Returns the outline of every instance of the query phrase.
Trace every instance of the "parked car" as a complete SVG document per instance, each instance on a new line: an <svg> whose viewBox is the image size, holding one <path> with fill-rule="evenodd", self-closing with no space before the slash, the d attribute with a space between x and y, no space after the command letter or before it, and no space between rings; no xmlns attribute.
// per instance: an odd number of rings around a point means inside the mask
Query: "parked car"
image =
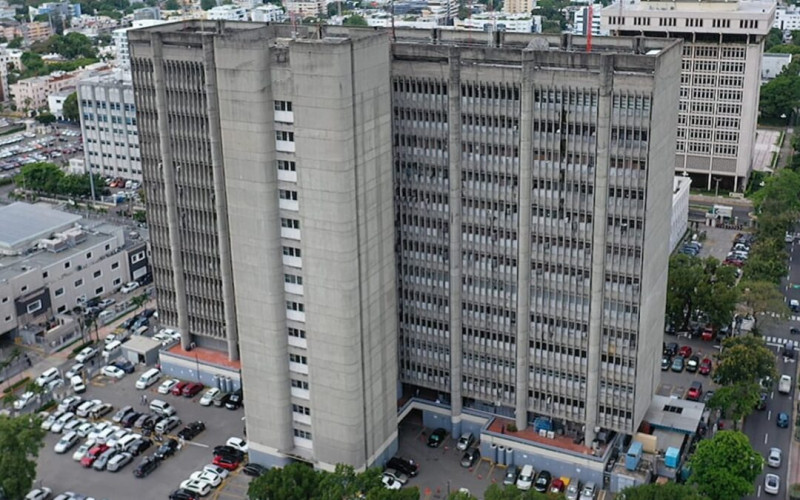
<svg viewBox="0 0 800 500"><path fill-rule="evenodd" d="M112 421L118 423L124 418L124 416L131 412L135 411L134 410L132 406L125 406L117 411L117 413L112 417Z"/></svg>
<svg viewBox="0 0 800 500"><path fill-rule="evenodd" d="M681 356L676 356L672 361L671 370L674 372L682 372L684 368L684 358Z"/></svg>
<svg viewBox="0 0 800 500"><path fill-rule="evenodd" d="M685 346L681 346L678 352L678 355L683 357L686 358L690 357L692 354L692 350L691 346L687 345L683 345Z"/></svg>
<svg viewBox="0 0 800 500"><path fill-rule="evenodd" d="M132 461L133 457L131 453L126 452L122 452L117 454L111 458L108 462L106 467L109 472L117 472L123 468Z"/></svg>
<svg viewBox="0 0 800 500"><path fill-rule="evenodd" d="M89 416L91 411L96 407L102 404L102 400L96 399L92 400L85 401L78 407L75 413L80 417L85 417Z"/></svg>
<svg viewBox="0 0 800 500"><path fill-rule="evenodd" d="M386 464L386 468L391 468L399 471L411 477L413 477L417 475L419 471L419 465L413 460L395 456L388 460Z"/></svg>
<svg viewBox="0 0 800 500"><path fill-rule="evenodd" d="M178 437L187 440L191 440L199 434L206 428L205 424L201 421L198 421L187 424L182 430L177 433Z"/></svg>
<svg viewBox="0 0 800 500"><path fill-rule="evenodd" d="M49 415L45 418L41 425L41 429L49 431L52 426L65 412L66 411L57 411Z"/></svg>
<svg viewBox="0 0 800 500"><path fill-rule="evenodd" d="M120 379L124 377L126 373L119 368L113 365L106 365L100 370L103 375L113 379Z"/></svg>
<svg viewBox="0 0 800 500"><path fill-rule="evenodd" d="M154 455L158 460L163 460L175 454L177 450L178 446L177 440L170 438L163 443L156 451Z"/></svg>
<svg viewBox="0 0 800 500"><path fill-rule="evenodd" d="M35 401L35 393L28 391L21 395L18 399L13 402L13 408L18 411L25 409Z"/></svg>
<svg viewBox="0 0 800 500"><path fill-rule="evenodd" d="M129 282L122 286L120 290L123 294L127 294L132 292L138 288L139 287L139 283L135 281L131 281L133 282Z"/></svg>
<svg viewBox="0 0 800 500"><path fill-rule="evenodd" d="M192 397L196 396L200 392L201 392L204 387L204 385L200 383L192 382L185 386L182 390L182 395L185 397Z"/></svg>
<svg viewBox="0 0 800 500"><path fill-rule="evenodd" d="M456 447L458 450L465 451L472 445L475 440L474 435L470 432L464 432L460 437L457 443Z"/></svg>
<svg viewBox="0 0 800 500"><path fill-rule="evenodd" d="M676 355L677 355L679 347L677 343L673 342L672 342L665 344L665 345L663 349L663 354L672 357Z"/></svg>
<svg viewBox="0 0 800 500"><path fill-rule="evenodd" d="M229 394L227 400L224 404L225 408L232 410L236 410L242 406L243 406L243 393L241 389L239 389Z"/></svg>
<svg viewBox="0 0 800 500"><path fill-rule="evenodd" d="M383 476L387 476L392 478L400 483L404 485L409 481L409 477L401 472L393 469L387 469L383 472Z"/></svg>
<svg viewBox="0 0 800 500"><path fill-rule="evenodd" d="M517 480L520 470L518 466L511 465L507 467L503 482L503 486L510 486L515 484Z"/></svg>
<svg viewBox="0 0 800 500"><path fill-rule="evenodd" d="M698 372L700 360L697 355L693 355L687 360L686 365L686 371L692 373Z"/></svg>
<svg viewBox="0 0 800 500"><path fill-rule="evenodd" d="M143 438L138 439L131 444L126 451L130 452L133 456L137 456L148 449L152 445L152 441L150 439L142 437Z"/></svg>
<svg viewBox="0 0 800 500"><path fill-rule="evenodd" d="M81 404L83 400L80 396L69 396L61 401L61 402L58 406L58 411L64 413L62 412L73 411Z"/></svg>
<svg viewBox="0 0 800 500"><path fill-rule="evenodd" d="M445 438L447 433L445 429L441 428L438 428L433 431L428 438L427 442L427 446L434 448L440 447Z"/></svg>
<svg viewBox="0 0 800 500"><path fill-rule="evenodd" d="M580 494L579 500L596 500L597 490L596 486L594 482L587 482L583 487Z"/></svg>
<svg viewBox="0 0 800 500"><path fill-rule="evenodd" d="M155 431L163 434L168 432L177 427L182 423L179 417L173 415L159 422L155 427Z"/></svg>
<svg viewBox="0 0 800 500"><path fill-rule="evenodd" d="M661 362L661 370L664 371L668 371L670 368L672 363L672 359L668 356L663 354Z"/></svg>
<svg viewBox="0 0 800 500"><path fill-rule="evenodd" d="M75 363L65 374L65 378L70 381L74 377L83 374L86 366L82 363Z"/></svg>
<svg viewBox="0 0 800 500"><path fill-rule="evenodd" d="M133 411L124 416L120 423L122 425L126 428L132 428L137 421L142 415L142 414L136 411Z"/></svg>
<svg viewBox="0 0 800 500"><path fill-rule="evenodd" d="M697 381L692 381L686 396L687 400L694 401L699 401L702 395L702 384Z"/></svg>
<svg viewBox="0 0 800 500"><path fill-rule="evenodd" d="M88 439L84 443L79 446L77 450L73 453L72 458L76 461L80 461L96 443L93 439Z"/></svg>
<svg viewBox="0 0 800 500"><path fill-rule="evenodd" d="M179 381L178 383L174 385L171 391L171 394L175 396L181 396L184 388L189 385L189 382L185 381Z"/></svg>
<svg viewBox="0 0 800 500"><path fill-rule="evenodd" d="M43 387L55 379L59 378L59 372L57 368L53 367L43 372L40 376L36 378L35 382L38 386Z"/></svg>
<svg viewBox="0 0 800 500"><path fill-rule="evenodd" d="M112 298L107 298L102 300L98 303L98 307L100 307L104 309L116 303L116 300Z"/></svg>
<svg viewBox="0 0 800 500"><path fill-rule="evenodd" d="M158 389L158 394L169 394L174 389L176 385L181 382L177 379L168 379L161 383Z"/></svg>
<svg viewBox="0 0 800 500"><path fill-rule="evenodd" d="M24 500L47 500L51 496L52 492L51 488L45 487L40 487L42 488L37 488L30 491L24 498Z"/></svg>
<svg viewBox="0 0 800 500"><path fill-rule="evenodd" d="M125 374L129 374L135 372L135 367L133 363L128 359L120 358L109 364L123 371Z"/></svg>
<svg viewBox="0 0 800 500"><path fill-rule="evenodd" d="M236 437L232 437L227 440L226 445L239 451L243 453L248 453L248 446L247 441L241 438Z"/></svg>
<svg viewBox="0 0 800 500"><path fill-rule="evenodd" d="M216 446L213 450L214 456L224 456L233 458L240 462L244 459L244 453L237 449L227 445Z"/></svg>
<svg viewBox="0 0 800 500"><path fill-rule="evenodd" d="M62 454L66 453L80 441L80 437L77 433L73 431L63 435L61 439L57 442L54 448L55 453Z"/></svg>
<svg viewBox="0 0 800 500"><path fill-rule="evenodd" d="M215 398L221 393L220 389L212 387L206 391L199 401L199 404L203 406L210 406Z"/></svg>
<svg viewBox="0 0 800 500"><path fill-rule="evenodd" d="M183 489L179 489L172 492L169 496L169 500L199 500L200 496L196 493Z"/></svg>
<svg viewBox="0 0 800 500"><path fill-rule="evenodd" d="M255 463L247 463L242 470L243 473L249 476L258 477L266 473L268 470L267 468L259 464Z"/></svg>
<svg viewBox="0 0 800 500"><path fill-rule="evenodd" d="M98 352L95 348L89 346L80 351L75 357L75 360L79 363L85 363L97 356Z"/></svg>
<svg viewBox="0 0 800 500"><path fill-rule="evenodd" d="M534 483L534 489L539 492L546 493L552 478L552 476L549 471L545 470L541 470L536 476Z"/></svg>
<svg viewBox="0 0 800 500"><path fill-rule="evenodd" d="M713 366L712 360L706 356L700 363L699 369L699 373L706 376L710 374L712 370Z"/></svg>
<svg viewBox="0 0 800 500"><path fill-rule="evenodd" d="M381 479L383 485L386 489L393 490L398 490L402 488L402 484L397 481L393 478L389 476L384 475Z"/></svg>
<svg viewBox="0 0 800 500"><path fill-rule="evenodd" d="M468 468L473 466L476 461L480 458L480 453L477 448L471 448L464 452L461 459L460 463L462 467Z"/></svg>
<svg viewBox="0 0 800 500"><path fill-rule="evenodd" d="M239 465L241 461L233 457L221 455L216 455L213 460L212 463L227 470L235 470Z"/></svg>
<svg viewBox="0 0 800 500"><path fill-rule="evenodd" d="M101 454L105 452L109 449L107 445L103 444L97 444L87 452L85 456L81 460L81 465L86 468L91 467L95 461Z"/></svg>
<svg viewBox="0 0 800 500"><path fill-rule="evenodd" d="M147 476L155 470L160 465L160 460L153 457L145 457L141 463L134 469L133 473L135 477L139 478L143 478Z"/></svg>

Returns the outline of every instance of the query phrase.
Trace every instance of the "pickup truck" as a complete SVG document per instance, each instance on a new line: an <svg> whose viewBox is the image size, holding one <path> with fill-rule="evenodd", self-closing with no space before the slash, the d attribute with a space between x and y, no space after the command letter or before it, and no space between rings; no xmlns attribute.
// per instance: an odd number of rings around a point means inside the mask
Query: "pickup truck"
<svg viewBox="0 0 800 500"><path fill-rule="evenodd" d="M792 387L792 380L791 376L787 375L781 375L778 385L778 392L782 394L790 394Z"/></svg>

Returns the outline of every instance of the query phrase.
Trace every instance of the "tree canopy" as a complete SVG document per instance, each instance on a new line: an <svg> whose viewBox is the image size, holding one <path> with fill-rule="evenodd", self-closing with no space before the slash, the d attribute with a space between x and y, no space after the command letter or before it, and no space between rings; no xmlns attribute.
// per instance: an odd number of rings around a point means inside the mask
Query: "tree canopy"
<svg viewBox="0 0 800 500"><path fill-rule="evenodd" d="M748 334L744 334L728 338L723 341L718 363L713 374L720 384L725 386L743 383L759 383L763 379L768 377L774 380L777 376L774 353L766 346L763 338Z"/></svg>
<svg viewBox="0 0 800 500"><path fill-rule="evenodd" d="M783 32L778 28L772 28L769 32L765 40L765 46L764 48L765 52L769 52L773 47L781 45L783 42Z"/></svg>
<svg viewBox="0 0 800 500"><path fill-rule="evenodd" d="M385 488L381 482L381 469L374 468L357 474L351 466L337 465L335 472L317 471L302 463L291 463L285 467L270 469L267 473L251 482L248 489L248 497L252 500L269 500L279 498L283 500L306 500L312 498L316 500L340 500L344 498L354 498L362 493L367 500L418 500L420 491L415 487L392 491Z"/></svg>
<svg viewBox="0 0 800 500"><path fill-rule="evenodd" d="M720 327L731 323L739 294L735 285L736 281L735 270L728 266L720 266L719 261L711 257L703 259L683 254L678 254L670 258L667 294L667 316L673 325L682 330L687 329L692 316L700 312L713 326Z"/></svg>
<svg viewBox="0 0 800 500"><path fill-rule="evenodd" d="M215 0L201 0L201 8L204 10L209 10L212 8L217 6L217 1Z"/></svg>
<svg viewBox="0 0 800 500"><path fill-rule="evenodd" d="M46 194L76 197L86 197L91 195L91 187L89 174L66 174L58 167L52 163L40 162L23 166L20 173L14 179L16 185L25 189Z"/></svg>
<svg viewBox="0 0 800 500"><path fill-rule="evenodd" d="M31 47L31 51L40 54L56 53L69 60L84 58L97 58L97 52L91 39L84 35L78 32L71 32L66 35L54 35L43 41L34 43Z"/></svg>
<svg viewBox="0 0 800 500"><path fill-rule="evenodd" d="M0 416L0 470L0 487L8 497L13 499L22 498L31 488L36 476L36 458L43 443L46 432L41 427L40 418L27 415L16 417Z"/></svg>
<svg viewBox="0 0 800 500"><path fill-rule="evenodd" d="M40 123L45 124L50 124L56 121L56 117L47 111L46 113L41 113L37 115L35 119Z"/></svg>
<svg viewBox="0 0 800 500"><path fill-rule="evenodd" d="M688 482L697 486L698 492L711 500L729 500L743 497L755 492L754 481L762 471L763 465L763 458L750 444L748 437L740 431L724 430L716 433L712 439L701 440L689 462L691 473Z"/></svg>
<svg viewBox="0 0 800 500"><path fill-rule="evenodd" d="M344 19L343 25L348 26L368 26L366 19L362 16L358 14L353 13Z"/></svg>
<svg viewBox="0 0 800 500"><path fill-rule="evenodd" d="M759 106L762 119L786 124L800 103L800 60L796 58L785 67L781 74L772 79L761 87ZM779 45L772 48L771 52L786 52L794 54L800 53L800 46L794 45Z"/></svg>
<svg viewBox="0 0 800 500"><path fill-rule="evenodd" d="M73 92L65 99L62 110L63 115L64 119L71 121L78 121L80 118L79 114L79 110L77 98L77 92Z"/></svg>

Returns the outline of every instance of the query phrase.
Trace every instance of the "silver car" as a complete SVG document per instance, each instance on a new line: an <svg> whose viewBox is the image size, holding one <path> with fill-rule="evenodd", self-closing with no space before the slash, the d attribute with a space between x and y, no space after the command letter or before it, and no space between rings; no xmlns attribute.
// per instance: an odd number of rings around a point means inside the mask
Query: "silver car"
<svg viewBox="0 0 800 500"><path fill-rule="evenodd" d="M133 457L130 453L125 452L114 455L108 462L107 465L107 470L110 472L116 472L118 471L131 462Z"/></svg>
<svg viewBox="0 0 800 500"><path fill-rule="evenodd" d="M576 480L569 484L565 493L566 500L578 500L580 488L580 482Z"/></svg>
<svg viewBox="0 0 800 500"><path fill-rule="evenodd" d="M519 474L519 466L508 466L503 482L504 485L506 486L515 485L516 481Z"/></svg>
<svg viewBox="0 0 800 500"><path fill-rule="evenodd" d="M118 453L118 451L112 448L110 448L101 454L94 462L91 466L96 470L101 471L105 470L108 463L114 455Z"/></svg>
<svg viewBox="0 0 800 500"><path fill-rule="evenodd" d="M592 482L587 482L583 487L580 494L579 500L595 500L597 491L596 485Z"/></svg>

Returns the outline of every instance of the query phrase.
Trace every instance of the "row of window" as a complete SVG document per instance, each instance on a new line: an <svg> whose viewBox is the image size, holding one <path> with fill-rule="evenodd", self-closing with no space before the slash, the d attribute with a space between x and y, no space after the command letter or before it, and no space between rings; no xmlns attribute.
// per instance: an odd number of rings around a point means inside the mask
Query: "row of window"
<svg viewBox="0 0 800 500"><path fill-rule="evenodd" d="M92 106L98 109L123 110L133 112L135 111L135 104L127 104L122 105L118 102L114 102L106 103L106 101L97 101L82 99L81 102L81 107L85 107Z"/></svg>
<svg viewBox="0 0 800 500"><path fill-rule="evenodd" d="M137 125L136 118L134 117L125 117L123 121L123 117L112 115L111 118L111 123L120 124L125 124L135 126ZM100 122L107 123L109 122L108 115L95 115L92 113L84 113L83 117L85 121L95 121Z"/></svg>

